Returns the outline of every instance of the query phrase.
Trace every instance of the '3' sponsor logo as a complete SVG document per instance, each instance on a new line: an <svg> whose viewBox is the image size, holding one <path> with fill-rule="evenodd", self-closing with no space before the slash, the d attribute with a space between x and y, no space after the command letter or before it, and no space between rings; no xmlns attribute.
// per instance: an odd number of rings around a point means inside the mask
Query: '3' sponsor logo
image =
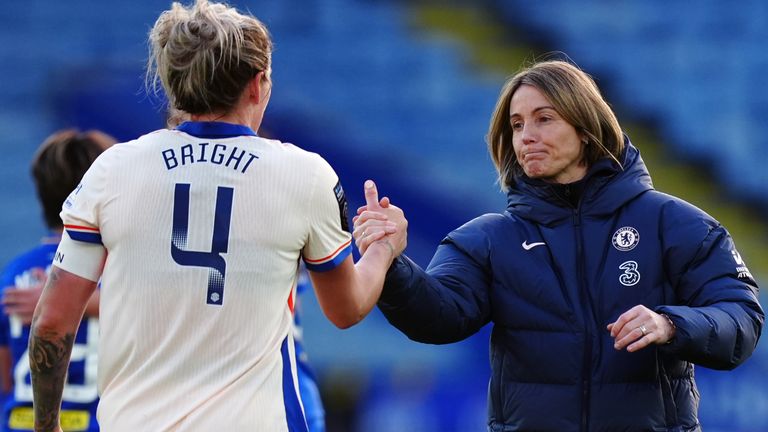
<svg viewBox="0 0 768 432"><path fill-rule="evenodd" d="M620 274L619 279L620 283L625 286L634 286L639 282L640 278L640 274L637 269L638 265L636 261L626 261L619 266L619 269L624 271Z"/></svg>

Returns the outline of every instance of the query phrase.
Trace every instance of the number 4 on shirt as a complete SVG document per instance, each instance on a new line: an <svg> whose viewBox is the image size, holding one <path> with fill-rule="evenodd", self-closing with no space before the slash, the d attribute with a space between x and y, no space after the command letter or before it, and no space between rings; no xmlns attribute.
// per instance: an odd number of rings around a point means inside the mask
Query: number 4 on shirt
<svg viewBox="0 0 768 432"><path fill-rule="evenodd" d="M210 252L190 251L186 249L189 223L190 184L179 183L175 185L173 216L173 225L171 241L171 255L174 261L180 265L185 266L203 267L209 269L208 288L205 303L213 305L222 305L224 284L226 272L226 262L222 254L226 254L228 246L234 188L218 186L216 197L214 226Z"/></svg>

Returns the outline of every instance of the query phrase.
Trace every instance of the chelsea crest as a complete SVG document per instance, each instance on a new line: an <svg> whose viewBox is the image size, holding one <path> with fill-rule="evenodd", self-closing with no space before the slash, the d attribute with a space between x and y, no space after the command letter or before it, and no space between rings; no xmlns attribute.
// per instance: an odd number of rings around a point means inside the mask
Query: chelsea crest
<svg viewBox="0 0 768 432"><path fill-rule="evenodd" d="M640 237L638 231L632 227L622 227L615 232L612 238L612 243L615 248L620 251L629 251L635 248L639 242Z"/></svg>

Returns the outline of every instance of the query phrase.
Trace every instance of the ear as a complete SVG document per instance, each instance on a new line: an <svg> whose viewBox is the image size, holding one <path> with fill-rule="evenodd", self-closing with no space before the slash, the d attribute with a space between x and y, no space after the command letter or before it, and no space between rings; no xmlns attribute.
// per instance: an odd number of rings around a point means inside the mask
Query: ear
<svg viewBox="0 0 768 432"><path fill-rule="evenodd" d="M265 79L265 74L262 70L252 78L247 85L248 97L256 104L261 103L264 95L266 94L265 90L269 83L267 79Z"/></svg>

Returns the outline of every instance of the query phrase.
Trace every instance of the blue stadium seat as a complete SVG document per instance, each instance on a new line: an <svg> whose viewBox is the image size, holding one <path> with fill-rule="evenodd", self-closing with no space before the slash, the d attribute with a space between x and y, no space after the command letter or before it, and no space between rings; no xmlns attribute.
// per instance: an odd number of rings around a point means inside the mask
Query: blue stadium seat
<svg viewBox="0 0 768 432"><path fill-rule="evenodd" d="M713 1L698 2L695 8L683 2L651 1L618 3L605 0L590 0L582 2L554 1L543 4L533 2L497 0L494 4L504 17L555 48L564 51L579 65L604 79L600 83L611 99L639 117L654 119L679 154L714 165L720 181L738 195L754 197L768 209L768 189L760 176L732 175L746 169L760 174L768 161L764 148L768 145L768 122L752 113L762 111L768 93L761 91L768 55L765 44L768 39L768 4L757 0L729 4Z"/></svg>

